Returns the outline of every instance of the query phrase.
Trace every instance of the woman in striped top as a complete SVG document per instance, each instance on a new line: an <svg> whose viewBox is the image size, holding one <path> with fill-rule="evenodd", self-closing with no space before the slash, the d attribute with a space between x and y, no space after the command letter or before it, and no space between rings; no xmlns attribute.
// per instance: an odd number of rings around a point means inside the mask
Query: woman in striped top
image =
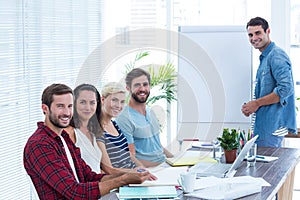
<svg viewBox="0 0 300 200"><path fill-rule="evenodd" d="M103 87L101 93L102 110L101 115L101 124L104 130L103 136L97 138L97 143L101 150L102 154L101 166L104 171L106 167L107 168L129 168L144 167L130 152L128 146L127 140L126 138L116 123L113 118L117 117L124 107L126 95L126 91L122 85L118 83L114 82L110 82Z"/></svg>

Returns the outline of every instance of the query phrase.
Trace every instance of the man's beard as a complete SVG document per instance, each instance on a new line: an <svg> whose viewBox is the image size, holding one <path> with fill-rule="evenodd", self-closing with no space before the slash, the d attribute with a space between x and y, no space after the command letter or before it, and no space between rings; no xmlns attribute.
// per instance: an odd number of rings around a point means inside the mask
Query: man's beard
<svg viewBox="0 0 300 200"><path fill-rule="evenodd" d="M139 103L145 103L147 100L150 94L150 91L144 99L141 99L134 93L131 94L132 98Z"/></svg>
<svg viewBox="0 0 300 200"><path fill-rule="evenodd" d="M53 116L51 110L49 114L49 119L51 123L55 126L59 128L65 128L69 126L69 124L67 125L62 125L59 123L59 119L54 117ZM65 117L70 117L68 116L62 116Z"/></svg>

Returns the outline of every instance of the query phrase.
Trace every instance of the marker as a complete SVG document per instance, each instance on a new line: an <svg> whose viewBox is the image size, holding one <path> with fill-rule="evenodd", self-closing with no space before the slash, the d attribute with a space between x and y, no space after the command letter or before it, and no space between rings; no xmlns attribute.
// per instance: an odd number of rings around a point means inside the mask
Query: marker
<svg viewBox="0 0 300 200"><path fill-rule="evenodd" d="M142 169L138 169L137 172L145 172L147 170Z"/></svg>

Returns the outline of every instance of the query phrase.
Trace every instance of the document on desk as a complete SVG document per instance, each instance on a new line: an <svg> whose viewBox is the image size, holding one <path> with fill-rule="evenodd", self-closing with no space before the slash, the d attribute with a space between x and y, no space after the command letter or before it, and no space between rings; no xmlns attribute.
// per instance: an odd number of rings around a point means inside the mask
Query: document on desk
<svg viewBox="0 0 300 200"><path fill-rule="evenodd" d="M189 169L188 168L187 166L177 167L163 167L159 166L154 168L149 169L150 172L155 175L158 179L154 181L151 181L147 180L141 184L129 184L129 186L141 187L142 186L177 186L179 185L177 180L180 174L185 172Z"/></svg>
<svg viewBox="0 0 300 200"><path fill-rule="evenodd" d="M223 179L225 178L207 177L201 178L196 180L195 191L191 193L185 194L185 196L189 196L194 197L208 199L234 199L249 195L256 193L261 192L261 186L270 186L270 184L261 178L256 178L249 176L242 176Z"/></svg>

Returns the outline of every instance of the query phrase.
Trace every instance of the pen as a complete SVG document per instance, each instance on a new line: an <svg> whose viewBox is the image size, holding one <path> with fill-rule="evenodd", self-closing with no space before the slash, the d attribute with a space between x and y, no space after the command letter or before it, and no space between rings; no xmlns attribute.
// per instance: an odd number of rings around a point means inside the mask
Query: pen
<svg viewBox="0 0 300 200"><path fill-rule="evenodd" d="M266 159L264 158L266 157L262 156L257 155L256 158L257 158Z"/></svg>
<svg viewBox="0 0 300 200"><path fill-rule="evenodd" d="M183 139L183 141L199 141L199 139Z"/></svg>
<svg viewBox="0 0 300 200"><path fill-rule="evenodd" d="M206 143L202 143L204 144L201 144L201 146L213 146L213 144Z"/></svg>
<svg viewBox="0 0 300 200"><path fill-rule="evenodd" d="M137 172L145 172L147 170L142 169L138 169Z"/></svg>

